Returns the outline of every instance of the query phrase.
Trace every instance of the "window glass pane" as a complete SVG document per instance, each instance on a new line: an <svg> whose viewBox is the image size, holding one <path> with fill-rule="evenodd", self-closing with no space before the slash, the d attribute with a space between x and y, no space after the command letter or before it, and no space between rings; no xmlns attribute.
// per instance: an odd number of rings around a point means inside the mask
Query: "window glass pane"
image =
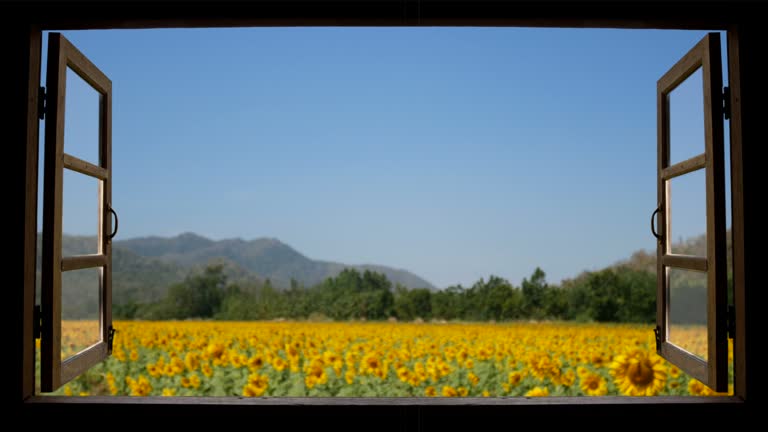
<svg viewBox="0 0 768 432"><path fill-rule="evenodd" d="M700 68L668 94L669 108L670 152L670 164L672 165L701 154L705 152L703 88L702 69Z"/></svg>
<svg viewBox="0 0 768 432"><path fill-rule="evenodd" d="M101 268L91 268L64 272L62 272L62 323L61 346L61 356L63 360L100 341L101 337L99 322L99 311L101 283Z"/></svg>
<svg viewBox="0 0 768 432"><path fill-rule="evenodd" d="M67 67L66 85L64 139L64 152L99 166L99 113L101 94L80 77L77 73Z"/></svg>
<svg viewBox="0 0 768 432"><path fill-rule="evenodd" d="M667 197L667 204L669 211L669 218L667 222L667 234L671 242L670 253L692 255L707 257L706 218L706 183L705 170L701 169L669 180L669 185Z"/></svg>
<svg viewBox="0 0 768 432"><path fill-rule="evenodd" d="M668 340L674 344L705 360L707 359L707 274L703 272L672 268L668 268L668 282L669 319Z"/></svg>
<svg viewBox="0 0 768 432"><path fill-rule="evenodd" d="M99 253L98 244L100 202L99 197L101 180L66 169L64 168L63 183L62 224L63 228L62 256L68 256Z"/></svg>

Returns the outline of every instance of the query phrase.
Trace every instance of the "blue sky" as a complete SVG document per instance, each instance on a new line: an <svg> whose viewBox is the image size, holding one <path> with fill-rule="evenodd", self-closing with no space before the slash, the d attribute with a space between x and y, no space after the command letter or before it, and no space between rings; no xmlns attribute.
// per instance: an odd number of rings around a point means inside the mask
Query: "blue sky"
<svg viewBox="0 0 768 432"><path fill-rule="evenodd" d="M275 237L312 258L355 264L373 263L408 269L441 287L456 283L467 285L495 273L517 284L540 265L552 282L613 263L636 250L656 247L648 224L656 202L656 81L706 32L503 28L256 28L63 32L113 81L113 206L120 214L120 238L153 235L172 236L189 230L214 239ZM92 90L69 81L65 150L88 159L95 153L97 99ZM672 149L684 158L703 152L700 83L676 89L672 99ZM95 234L95 200L69 196L95 197L95 181L79 179L65 184L65 233ZM702 234L704 229L702 177L683 180L674 209L673 238Z"/></svg>

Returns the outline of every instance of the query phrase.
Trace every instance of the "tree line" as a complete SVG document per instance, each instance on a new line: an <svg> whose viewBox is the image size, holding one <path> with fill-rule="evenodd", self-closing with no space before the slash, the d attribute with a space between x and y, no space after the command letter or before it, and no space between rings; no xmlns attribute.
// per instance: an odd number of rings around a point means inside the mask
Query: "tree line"
<svg viewBox="0 0 768 432"><path fill-rule="evenodd" d="M221 265L213 265L196 274L188 275L183 282L170 286L165 297L159 301L145 304L131 303L113 306L113 314L120 319L147 319L158 320L191 318L229 320L313 319L318 320L450 320L468 321L565 320L608 322L651 322L655 320L656 280L654 273L617 266L594 272L586 272L576 278L557 285L547 284L545 272L538 268L517 287L505 279L495 276L480 280L469 287L457 285L441 290L432 290L424 288L408 289L398 284L394 286L384 274L367 270L362 272L349 268L315 286L305 287L293 281L288 289L277 289L268 280L258 283L238 284L229 282Z"/></svg>

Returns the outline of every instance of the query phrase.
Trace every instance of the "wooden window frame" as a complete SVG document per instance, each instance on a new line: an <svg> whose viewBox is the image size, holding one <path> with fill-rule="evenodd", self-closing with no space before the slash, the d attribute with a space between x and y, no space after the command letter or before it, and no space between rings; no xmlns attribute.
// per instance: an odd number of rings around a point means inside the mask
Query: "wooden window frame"
<svg viewBox="0 0 768 432"><path fill-rule="evenodd" d="M48 49L47 92L45 143L46 150L45 171L54 175L45 175L44 193L41 309L42 313L41 334L41 392L52 392L105 359L110 354L112 296L111 291L111 218L109 212L111 200L111 122L112 82L96 66L60 33L50 33ZM62 286L63 272L91 268L99 269L99 341L63 361L61 357ZM66 169L99 180L97 248L97 254L63 257L62 252L63 174ZM65 118L66 82L68 69L72 71L99 93L98 166L80 159L65 152L64 134Z"/></svg>
<svg viewBox="0 0 768 432"><path fill-rule="evenodd" d="M17 306L6 318L20 345L14 368L18 383L7 390L28 415L71 412L128 415L136 413L172 415L217 414L280 416L302 414L327 416L374 415L393 424L435 424L441 419L456 427L467 413L501 419L517 414L541 416L563 415L564 424L576 417L598 415L668 415L672 405L676 414L694 414L709 417L744 414L750 405L758 409L758 397L761 370L753 367L747 380L747 364L756 364L756 351L747 342L747 321L757 327L758 309L753 297L759 296L755 269L757 265L757 241L746 241L745 224L753 235L761 215L754 188L745 193L745 171L755 182L758 162L745 156L757 151L758 136L762 131L758 111L761 95L768 96L765 85L758 76L763 25L754 19L757 6L720 2L705 5L657 4L627 5L620 2L603 3L542 1L537 4L513 0L491 3L383 0L377 3L345 4L321 1L314 4L273 3L261 1L248 5L206 3L188 7L136 4L118 9L46 5L44 12L33 5L10 14L13 25L0 30L10 37L11 77L17 83L8 98L16 124L8 130L11 140L25 145L11 148L12 163L24 165L24 176L14 177L15 203L22 203L23 222L15 244L23 247L13 255L13 266L24 267L14 281L23 281L23 290L14 291L13 300ZM733 397L700 398L682 397L644 398L611 397L597 398L529 398L472 400L290 399L270 400L226 398L219 399L159 398L71 398L35 396L35 376L28 366L34 363L34 322L38 131L41 36L43 30L134 28L309 26L467 26L505 26L650 29L694 29L727 30L731 121L731 160L735 321L734 354L735 384ZM753 283L752 291L747 291L747 281ZM749 395L748 386L758 389Z"/></svg>
<svg viewBox="0 0 768 432"><path fill-rule="evenodd" d="M719 33L709 33L664 74L657 82L657 112L658 120L657 159L658 165L657 190L660 212L657 220L660 236L657 247L657 352L686 373L719 392L726 392L728 387L727 290L724 165L722 81L720 38ZM707 359L703 359L674 344L669 338L670 301L669 297L670 279L668 270L673 268L700 272L707 274ZM670 193L671 180L704 169L706 180L706 234L707 244L706 257L682 255L672 253L670 236L668 230L671 218ZM705 152L674 164L670 164L670 144L669 94L698 70L702 71Z"/></svg>

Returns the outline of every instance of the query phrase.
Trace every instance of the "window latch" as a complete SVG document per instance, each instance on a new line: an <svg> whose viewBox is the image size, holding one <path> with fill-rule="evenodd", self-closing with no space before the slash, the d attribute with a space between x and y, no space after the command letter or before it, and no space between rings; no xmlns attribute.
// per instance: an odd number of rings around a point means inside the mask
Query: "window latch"
<svg viewBox="0 0 768 432"><path fill-rule="evenodd" d="M652 234L657 240L660 245L661 245L663 241L663 237L658 233L657 234L655 226L656 220L656 216L663 210L662 205L660 202L659 204L652 214L651 219L651 230Z"/></svg>
<svg viewBox="0 0 768 432"><path fill-rule="evenodd" d="M107 355L111 355L113 348L114 335L116 331L111 325L109 328L108 334L107 347L108 351Z"/></svg>
<svg viewBox="0 0 768 432"><path fill-rule="evenodd" d="M656 347L656 351L659 352L661 351L661 328L657 325L654 330Z"/></svg>
<svg viewBox="0 0 768 432"><path fill-rule="evenodd" d="M725 120L730 120L731 116L731 95L730 88L726 85L723 89L723 112Z"/></svg>
<svg viewBox="0 0 768 432"><path fill-rule="evenodd" d="M41 86L38 93L38 116L40 120L44 120L45 116L46 108L46 88Z"/></svg>
<svg viewBox="0 0 768 432"><path fill-rule="evenodd" d="M41 305L35 305L33 315L33 339L37 339L41 338L41 329L42 325Z"/></svg>
<svg viewBox="0 0 768 432"><path fill-rule="evenodd" d="M728 338L733 339L735 334L735 309L733 305L729 305L727 309L727 317L726 321L727 325L727 330Z"/></svg>

